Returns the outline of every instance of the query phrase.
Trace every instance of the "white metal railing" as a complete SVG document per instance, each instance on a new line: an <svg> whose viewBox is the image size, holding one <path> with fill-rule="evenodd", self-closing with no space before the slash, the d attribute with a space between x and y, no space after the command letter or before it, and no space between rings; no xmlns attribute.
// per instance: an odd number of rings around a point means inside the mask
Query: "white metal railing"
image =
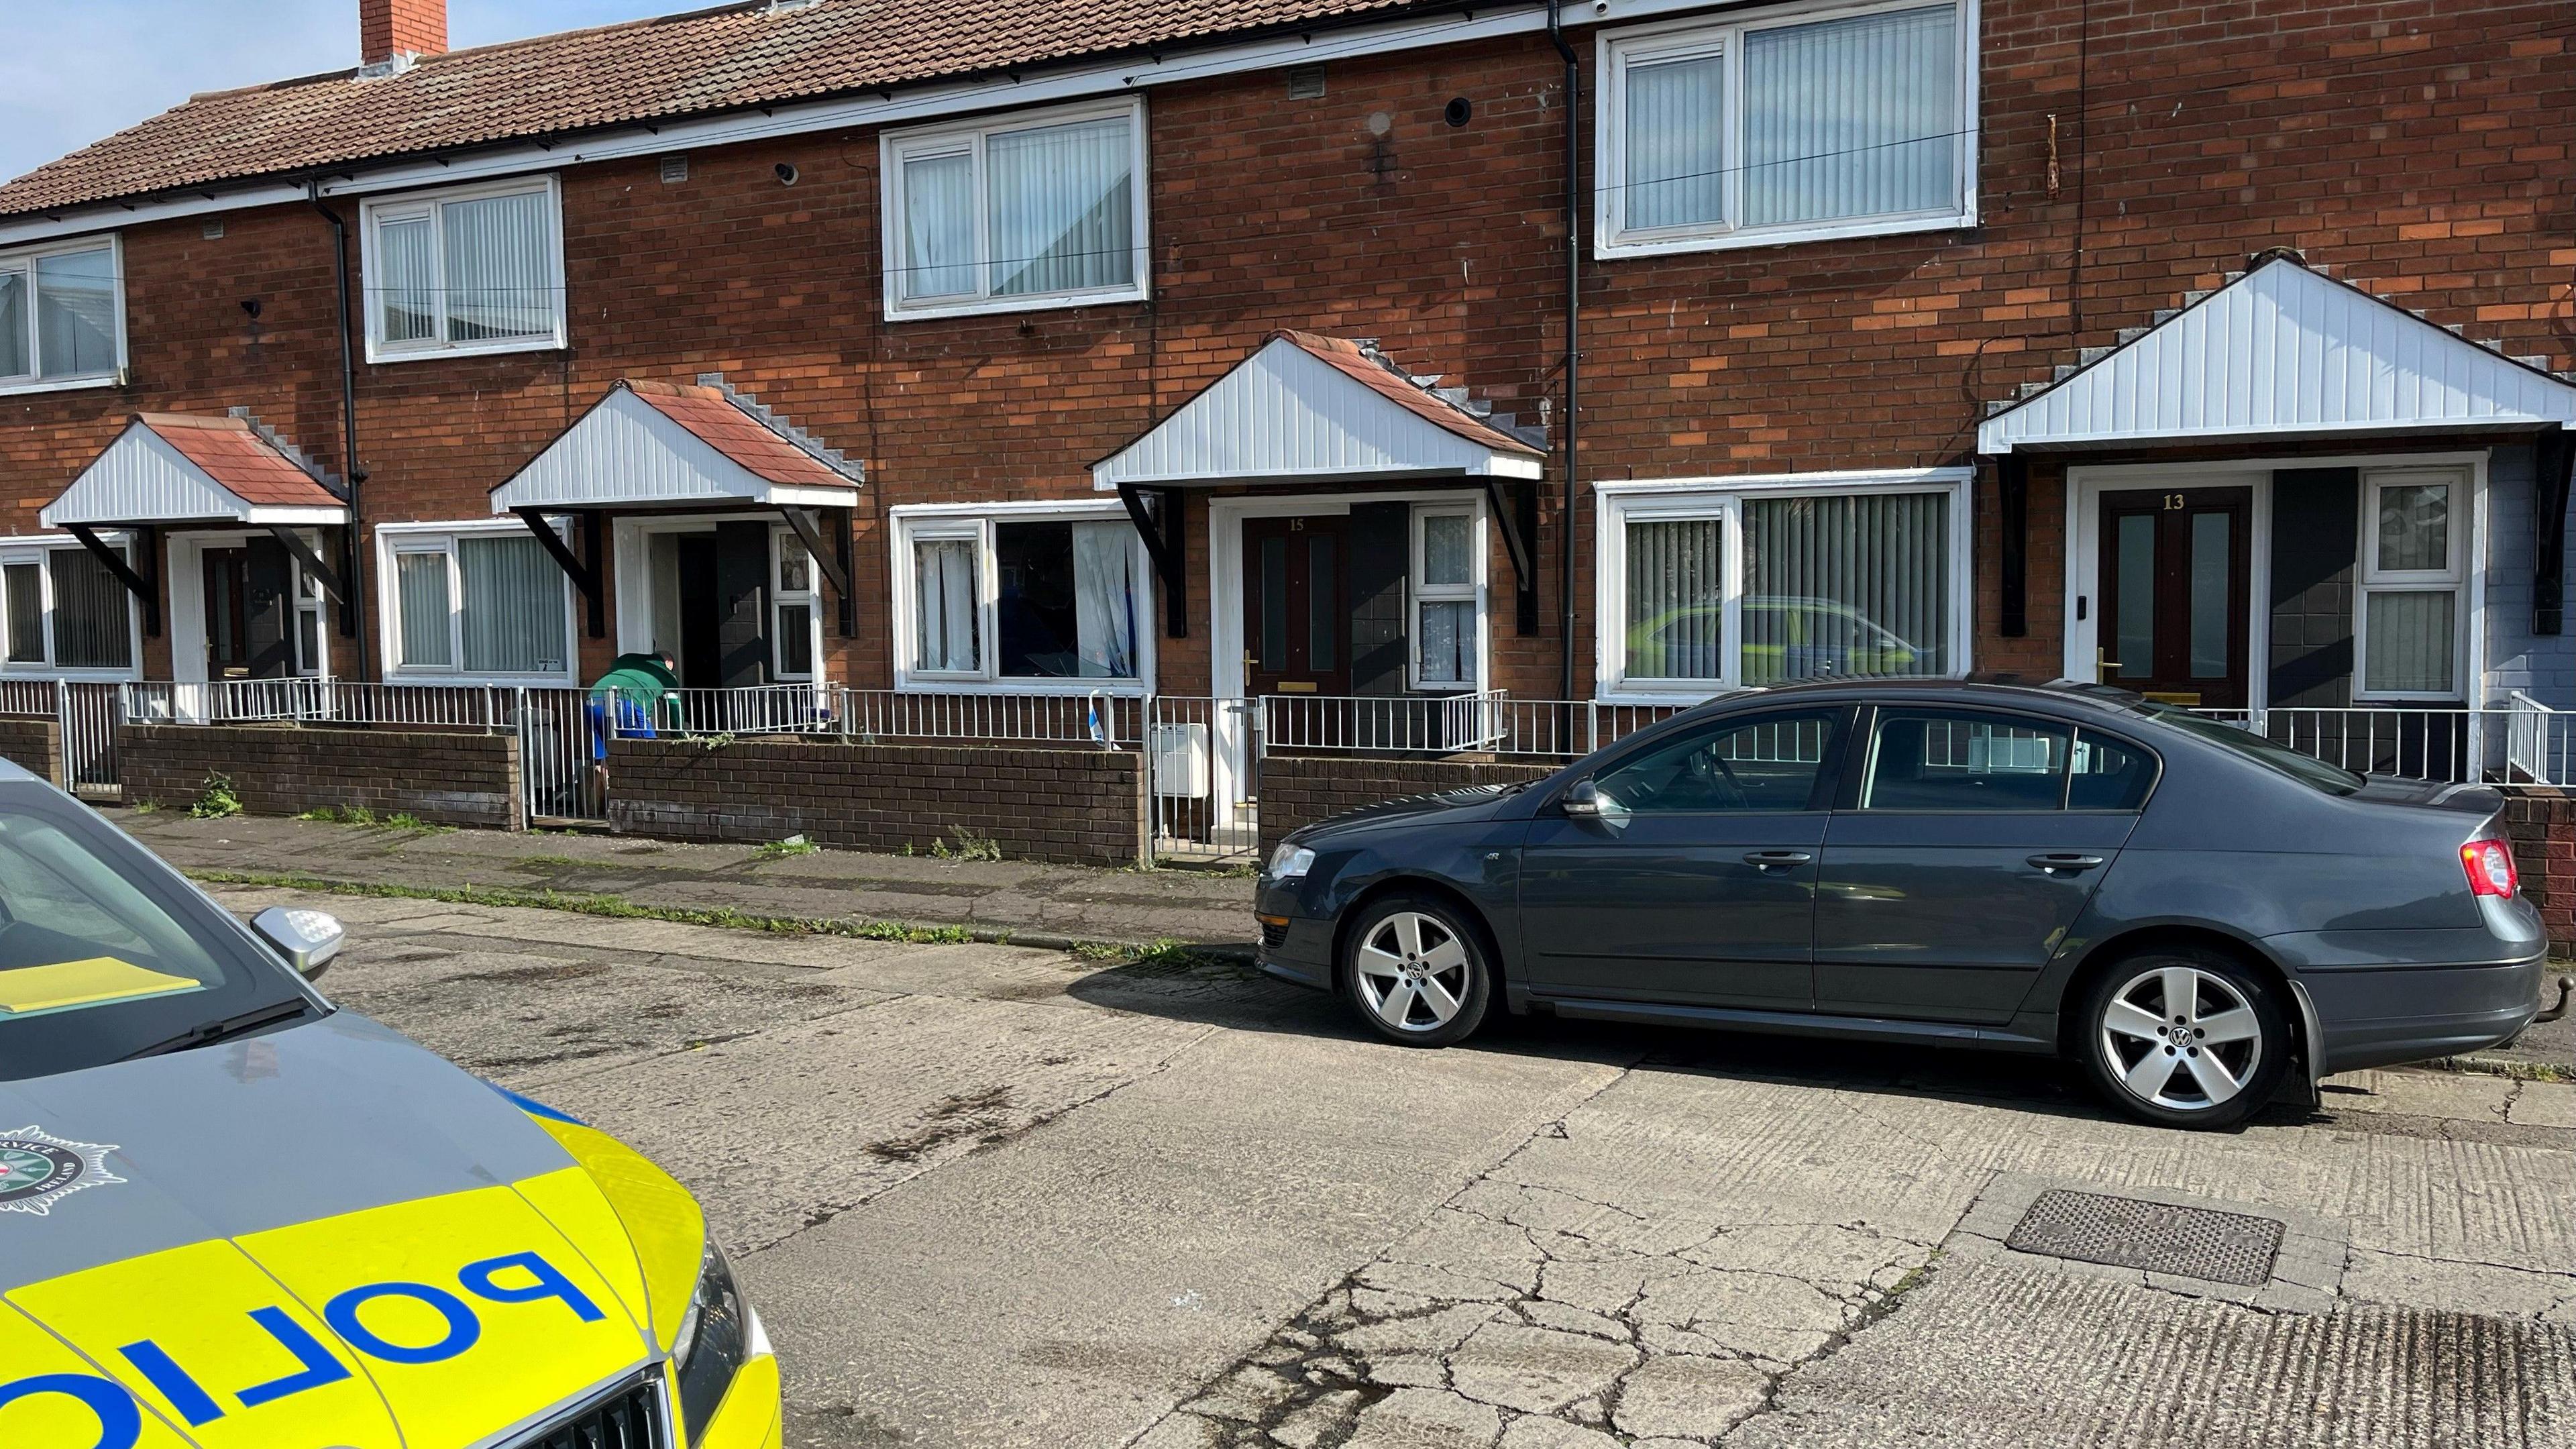
<svg viewBox="0 0 2576 1449"><path fill-rule="evenodd" d="M1383 697L1275 695L1261 699L1264 749L1325 753L1431 755L1468 753L1564 758L1583 755L1669 717L1689 706L1511 698L1504 690L1467 695Z"/></svg>
<svg viewBox="0 0 2576 1449"><path fill-rule="evenodd" d="M1154 695L1141 702L1144 726L1142 738L1148 814L1146 849L1149 863L1177 859L1220 860L1252 856L1258 849L1257 803L1262 715L1257 702L1251 699Z"/></svg>
<svg viewBox="0 0 2576 1449"><path fill-rule="evenodd" d="M2261 710L2204 710L2195 712L2245 728L2289 749L2353 772L2452 783L2555 783L2569 778L2571 735L2576 713L2555 711L2519 693L2497 708L2415 707L2394 704L2335 707L2278 707Z"/></svg>
<svg viewBox="0 0 2576 1449"><path fill-rule="evenodd" d="M840 692L841 733L868 742L963 741L1089 745L1105 748L1136 748L1143 736L1144 700L1097 691L1082 695L1009 695L845 689Z"/></svg>
<svg viewBox="0 0 2576 1449"><path fill-rule="evenodd" d="M614 691L596 692L592 698L599 724L614 738L649 738L673 734L689 736L836 732L842 714L839 690L828 685L779 684L732 688L684 688L665 691L655 698Z"/></svg>

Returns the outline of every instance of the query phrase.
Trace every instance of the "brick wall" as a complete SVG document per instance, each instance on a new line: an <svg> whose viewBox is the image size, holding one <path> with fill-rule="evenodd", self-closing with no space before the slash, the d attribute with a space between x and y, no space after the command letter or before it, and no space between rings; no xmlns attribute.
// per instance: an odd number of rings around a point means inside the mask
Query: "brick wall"
<svg viewBox="0 0 2576 1449"><path fill-rule="evenodd" d="M0 717L0 758L20 765L48 782L60 783L62 778L61 729L57 720L23 717Z"/></svg>
<svg viewBox="0 0 2576 1449"><path fill-rule="evenodd" d="M2523 893L2540 910L2555 957L2576 956L2576 791L2554 786L2515 786L2506 788L2507 804L2505 817Z"/></svg>
<svg viewBox="0 0 2576 1449"><path fill-rule="evenodd" d="M1290 101L1275 70L1155 87L1148 98L1153 301L893 323L883 315L877 133L864 127L697 150L683 182L664 184L654 157L568 164L562 175L572 345L566 350L360 365L357 383L369 521L487 518L488 492L623 376L681 379L714 369L868 466L869 504L854 522L859 634L827 640L827 672L862 687L890 681L888 505L1095 496L1087 470L1285 325L1380 339L1397 359L1531 417L1562 385L1561 76L1545 38L1526 36L1331 62L1323 99ZM1946 465L1968 461L1981 411L2278 245L2502 351L2571 366L2565 281L2576 240L2565 174L2576 139L2576 78L2561 0L2294 0L2256 7L2117 0L1985 0L1977 227L1584 263L1584 475L1592 480ZM0 533L19 533L135 410L250 407L316 455L336 457L340 427L329 226L300 204L169 222L125 229L132 385L0 399ZM2042 464L2031 479L2030 636L1996 632L1992 474L1976 497L1977 666L2057 674L2063 507L2057 470ZM1556 695L1559 492L1551 460L1536 549L1546 568L1541 631L1525 637L1498 611L1492 683L1532 697ZM1190 636L1161 642L1161 691L1206 688L1209 600L1204 497L1188 501ZM1578 613L1591 612L1592 499L1572 514ZM1587 179L1598 77L1587 74L1582 118ZM1577 623L1577 683L1590 678L1593 627ZM614 640L582 640L585 678L614 652ZM1467 126L1442 122L1451 96L1475 103ZM146 668L167 669L167 641L149 640Z"/></svg>
<svg viewBox="0 0 2576 1449"><path fill-rule="evenodd" d="M1114 866L1138 862L1145 828L1141 760L1135 753L1088 750L867 745L740 738L718 749L678 740L619 740L610 745L610 823L618 830L678 839L766 842L801 834L817 844L862 850L930 852L943 839L954 848L962 836L996 842L1003 858Z"/></svg>
<svg viewBox="0 0 2576 1449"><path fill-rule="evenodd" d="M290 816L321 807L364 808L382 816L405 811L431 823L511 829L525 826L517 737L450 732L243 726L125 725L118 730L119 768L127 802L182 809L200 798L211 775L227 776L248 814Z"/></svg>
<svg viewBox="0 0 2576 1449"><path fill-rule="evenodd" d="M1385 800L1474 786L1538 780L1553 772L1553 766L1491 762L1430 761L1313 755L1273 755L1261 761L1259 819L1263 859L1290 831Z"/></svg>

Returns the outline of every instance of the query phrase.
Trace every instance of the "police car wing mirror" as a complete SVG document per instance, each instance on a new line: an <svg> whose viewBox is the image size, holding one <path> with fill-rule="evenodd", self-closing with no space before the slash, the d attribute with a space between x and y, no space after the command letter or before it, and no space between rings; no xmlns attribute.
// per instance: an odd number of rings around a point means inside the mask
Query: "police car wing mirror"
<svg viewBox="0 0 2576 1449"><path fill-rule="evenodd" d="M304 908L271 907L259 913L251 923L254 930L282 955L290 966L307 978L318 977L341 950L345 940L345 928L332 914Z"/></svg>

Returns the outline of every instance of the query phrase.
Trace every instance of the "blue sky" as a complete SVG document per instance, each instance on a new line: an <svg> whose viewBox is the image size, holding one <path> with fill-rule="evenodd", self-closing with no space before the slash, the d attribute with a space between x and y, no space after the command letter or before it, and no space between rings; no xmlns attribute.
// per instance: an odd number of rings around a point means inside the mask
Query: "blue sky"
<svg viewBox="0 0 2576 1449"><path fill-rule="evenodd" d="M8 45L0 50L0 177L13 177L178 103L191 94L346 67L358 62L358 0L5 0L10 17ZM451 45L466 46L645 16L709 7L718 0L450 0Z"/></svg>

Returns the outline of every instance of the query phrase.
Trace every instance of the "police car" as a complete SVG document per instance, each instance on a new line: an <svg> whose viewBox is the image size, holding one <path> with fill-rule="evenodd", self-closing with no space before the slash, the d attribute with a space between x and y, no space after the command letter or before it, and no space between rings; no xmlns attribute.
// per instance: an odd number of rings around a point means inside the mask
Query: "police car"
<svg viewBox="0 0 2576 1449"><path fill-rule="evenodd" d="M665 1172L600 1131L477 1079L380 1024L336 1008L310 983L341 946L339 923L318 912L272 908L246 927L118 830L26 772L0 765L0 1447L35 1449L772 1449L781 1443L779 1373L767 1341L691 1196Z"/></svg>

